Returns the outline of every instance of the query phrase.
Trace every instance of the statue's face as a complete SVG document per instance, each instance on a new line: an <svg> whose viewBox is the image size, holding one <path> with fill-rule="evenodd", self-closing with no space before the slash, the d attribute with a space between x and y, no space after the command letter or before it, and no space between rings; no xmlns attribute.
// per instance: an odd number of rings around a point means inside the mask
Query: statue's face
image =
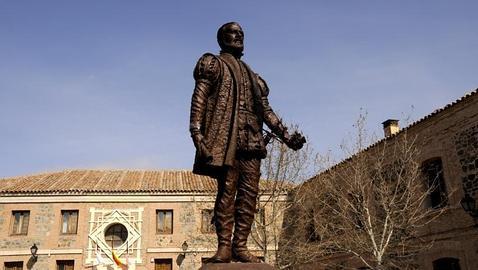
<svg viewBox="0 0 478 270"><path fill-rule="evenodd" d="M241 54L244 48L244 34L240 25L236 23L232 23L225 26L222 33L222 39L220 43L221 49L228 52L237 53Z"/></svg>

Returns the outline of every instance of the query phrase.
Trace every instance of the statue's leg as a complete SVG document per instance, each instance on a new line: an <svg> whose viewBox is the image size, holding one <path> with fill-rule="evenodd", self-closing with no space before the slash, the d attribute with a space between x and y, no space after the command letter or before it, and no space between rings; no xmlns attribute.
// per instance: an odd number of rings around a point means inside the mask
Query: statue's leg
<svg viewBox="0 0 478 270"><path fill-rule="evenodd" d="M235 224L232 248L232 255L235 260L243 262L260 262L260 260L249 252L247 248L247 239L250 233L256 210L256 200L259 189L260 167L261 160L259 159L238 160L239 178L237 188L237 193L235 207Z"/></svg>
<svg viewBox="0 0 478 270"><path fill-rule="evenodd" d="M239 174L236 168L231 167L226 169L217 179L218 189L214 210L214 221L218 242L218 249L216 253L208 262L219 263L227 263L231 261L231 240L234 223L234 202Z"/></svg>

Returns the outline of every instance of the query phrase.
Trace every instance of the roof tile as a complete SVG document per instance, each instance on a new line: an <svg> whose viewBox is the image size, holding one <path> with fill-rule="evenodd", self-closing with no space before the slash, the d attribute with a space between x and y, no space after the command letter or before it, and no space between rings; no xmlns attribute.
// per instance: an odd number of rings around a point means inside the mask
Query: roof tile
<svg viewBox="0 0 478 270"><path fill-rule="evenodd" d="M48 193L72 194L83 193L122 193L124 192L133 193L215 193L217 189L216 184L216 180L206 176L194 174L190 171L152 171L130 170L67 170L65 171L39 174L35 175L0 179L0 194ZM265 191L273 185L265 183L270 181L261 180L261 189Z"/></svg>

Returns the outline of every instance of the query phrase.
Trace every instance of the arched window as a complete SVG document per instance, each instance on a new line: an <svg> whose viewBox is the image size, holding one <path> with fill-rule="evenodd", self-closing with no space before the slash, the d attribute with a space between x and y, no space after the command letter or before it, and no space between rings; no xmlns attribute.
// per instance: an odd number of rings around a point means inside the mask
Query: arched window
<svg viewBox="0 0 478 270"><path fill-rule="evenodd" d="M306 241L310 243L311 242L317 242L321 240L321 237L317 231L314 215L314 210L312 209L311 208L308 212L307 219L306 228Z"/></svg>
<svg viewBox="0 0 478 270"><path fill-rule="evenodd" d="M107 229L105 233L105 240L107 244L111 247L115 248L121 246L122 244L126 242L128 236L128 232L126 227L124 225L117 223L110 225Z"/></svg>
<svg viewBox="0 0 478 270"><path fill-rule="evenodd" d="M430 203L431 207L436 208L440 208L446 205L448 200L444 177L443 172L442 160L438 156L438 158L429 159L422 164L422 171L427 182L428 188L430 188Z"/></svg>
<svg viewBox="0 0 478 270"><path fill-rule="evenodd" d="M443 258L440 258L434 261L433 262L433 270L460 270L461 268L460 269L459 259L455 258L447 257Z"/></svg>

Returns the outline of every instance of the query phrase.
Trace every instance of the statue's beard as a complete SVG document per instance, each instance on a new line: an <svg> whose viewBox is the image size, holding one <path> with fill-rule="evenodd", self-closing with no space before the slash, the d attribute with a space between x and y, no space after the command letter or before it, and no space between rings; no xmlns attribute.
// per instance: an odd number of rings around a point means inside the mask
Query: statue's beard
<svg viewBox="0 0 478 270"><path fill-rule="evenodd" d="M221 46L221 52L224 52L229 53L239 58L242 56L243 56L243 46L233 46L223 45L225 46Z"/></svg>

